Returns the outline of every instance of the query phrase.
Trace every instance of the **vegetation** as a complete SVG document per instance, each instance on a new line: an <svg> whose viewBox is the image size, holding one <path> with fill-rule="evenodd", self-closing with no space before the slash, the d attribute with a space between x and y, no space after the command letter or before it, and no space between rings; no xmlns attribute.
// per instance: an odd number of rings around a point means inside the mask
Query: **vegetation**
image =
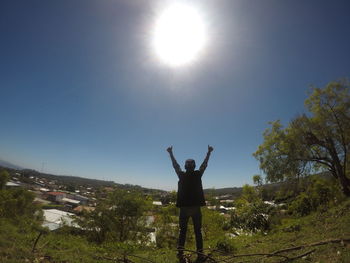
<svg viewBox="0 0 350 263"><path fill-rule="evenodd" d="M115 241L124 242L130 240L137 240L140 242L144 242L147 237L145 218L143 216L145 211L147 211L148 202L137 192L128 192L124 190L111 192L107 199L101 200L95 210L91 212L83 211L76 221L84 231L83 231L90 241L101 243L105 241Z"/></svg>
<svg viewBox="0 0 350 263"><path fill-rule="evenodd" d="M283 128L281 122L277 121L271 123L271 127L264 132L264 141L253 155L259 160L261 169L265 172L267 181L272 182L282 181L287 179L304 176L319 170L325 171L329 171L338 182L346 196L350 196L350 187L349 168L350 160L349 156L350 144L350 98L349 83L344 81L330 83L323 89L317 88L313 88L309 97L305 102L308 112L293 119L286 128Z"/></svg>
<svg viewBox="0 0 350 263"><path fill-rule="evenodd" d="M257 189L246 184L243 188L243 192L241 197L235 201L236 209L231 214L230 225L235 229L242 229L246 231L250 231L255 233L261 231L266 231L270 229L269 215L272 208L268 205L264 203Z"/></svg>
<svg viewBox="0 0 350 263"><path fill-rule="evenodd" d="M5 218L10 220L16 223L24 219L40 218L40 214L39 207L33 204L34 198L34 194L22 188L18 189L6 189L5 185L9 179L9 175L7 171L3 170L0 173L0 218Z"/></svg>
<svg viewBox="0 0 350 263"><path fill-rule="evenodd" d="M289 210L285 215L277 209L271 209L268 213L268 230L261 228L260 230L239 232L239 236L233 237L226 235L233 232L233 225L216 211L203 209L203 228L206 250L217 263L230 258L236 262L236 256L240 261L251 262L282 262L283 256L292 258L313 251L305 256L310 262L348 262L350 258L350 252L348 242L337 242L338 238L346 240L350 237L350 200L344 200L336 203L331 200L326 207L322 205L310 210L308 215L302 215L294 212L299 210L294 208L293 201L287 205ZM98 243L83 232L65 226L57 231L44 233L33 252L33 245L38 235L38 229L27 223L29 218L23 218L15 223L9 218L0 218L0 256L3 262L122 262L126 257L131 262L153 262L157 263L166 262L177 262L175 252L177 233L177 227L170 228L168 222L175 223L177 218L177 209L172 205L159 210L157 225L164 227L157 235L157 244L152 244L145 240L137 243L131 235L126 242L117 241L118 235L113 238L107 238L103 241ZM247 196L242 196L241 200L259 202L257 198L252 198L252 186L245 186ZM286 248L293 248L311 243L312 246L279 253L275 256L264 256ZM194 235L188 235L188 249L194 249ZM311 184L309 189L301 194L309 193L312 189L317 188L317 181L316 185ZM327 240L335 241L319 245L312 245ZM237 213L242 218L250 219L249 215ZM292 262L303 262L303 259L297 259ZM251 209L242 206L242 211ZM244 254L250 254L244 258ZM169 232L164 232L167 228Z"/></svg>
<svg viewBox="0 0 350 263"><path fill-rule="evenodd" d="M151 200L146 198L138 191L117 190L109 194L107 198L100 200L95 211L91 212L84 211L77 220L81 227L80 229L64 226L55 232L49 232L40 226L42 220L38 208L32 205L33 197L27 190L6 189L4 186L0 192L1 200L1 211L8 211L0 216L0 256L3 262L119 262L176 262L175 251L178 232L178 209L173 205L157 208L150 205ZM315 175L302 180L299 193L282 204L270 205L264 202L261 194L262 188L248 185L243 186L241 195L234 203L236 209L226 216L219 214L219 212L203 208L203 235L205 244L212 260L207 262L219 262L238 259L250 262L281 262L286 259L297 262L307 258L312 261L327 262L346 262L350 260L349 240L350 234L350 201L345 197L335 179ZM193 231L190 226L187 242L187 248L194 250L195 246ZM157 228L156 243L150 243L149 234L153 228ZM146 224L146 216L151 213L156 216L153 224ZM5 185L9 175L5 172L0 172ZM277 195L288 194L288 188L281 188ZM252 180L256 183L262 180L254 176Z"/></svg>

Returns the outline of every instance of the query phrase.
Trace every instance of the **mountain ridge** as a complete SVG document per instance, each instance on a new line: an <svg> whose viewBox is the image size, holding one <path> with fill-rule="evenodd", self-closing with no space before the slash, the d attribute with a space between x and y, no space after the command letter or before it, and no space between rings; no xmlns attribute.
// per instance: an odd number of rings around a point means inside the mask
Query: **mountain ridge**
<svg viewBox="0 0 350 263"><path fill-rule="evenodd" d="M24 168L18 165L12 163L8 161L6 161L2 159L0 159L0 166L9 168L14 169L20 170L24 169Z"/></svg>

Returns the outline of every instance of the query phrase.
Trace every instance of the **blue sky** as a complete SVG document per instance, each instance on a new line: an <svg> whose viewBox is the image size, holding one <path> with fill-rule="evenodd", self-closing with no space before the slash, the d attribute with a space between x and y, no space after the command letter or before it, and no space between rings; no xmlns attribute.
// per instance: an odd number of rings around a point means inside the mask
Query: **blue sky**
<svg viewBox="0 0 350 263"><path fill-rule="evenodd" d="M215 148L203 181L204 187L229 187L252 183L252 175L260 173L258 163L251 155L262 141L262 134L269 122L280 118L284 124L304 110L303 103L311 84L321 87L331 81L349 76L350 64L350 1L252 0L228 1L220 0L188 1L200 9L208 27L208 45L202 56L196 62L185 67L172 68L163 64L156 58L150 45L152 38L152 27L157 16L166 5L176 1L98 0L22 1L11 0L0 2L0 158L22 166L50 173L89 177L170 190L176 188L178 182L165 149L173 144L175 155L182 166L186 158L194 158L199 166L210 143Z"/></svg>

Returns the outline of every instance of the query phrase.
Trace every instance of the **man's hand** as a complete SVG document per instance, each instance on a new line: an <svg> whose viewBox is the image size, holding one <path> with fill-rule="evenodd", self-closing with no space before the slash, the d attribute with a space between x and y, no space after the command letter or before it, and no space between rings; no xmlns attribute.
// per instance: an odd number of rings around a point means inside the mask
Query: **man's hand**
<svg viewBox="0 0 350 263"><path fill-rule="evenodd" d="M209 162L210 154L213 150L214 150L212 146L208 145L208 151L204 160L199 169L199 170L201 174L201 176L204 172L207 166L208 160Z"/></svg>
<svg viewBox="0 0 350 263"><path fill-rule="evenodd" d="M167 148L167 151L170 153L172 153L172 146L171 146Z"/></svg>
<svg viewBox="0 0 350 263"><path fill-rule="evenodd" d="M173 147L171 146L166 149L170 156L173 166L173 167L175 170L178 176L180 177L180 175L182 172L180 166L177 162L173 154L172 149Z"/></svg>

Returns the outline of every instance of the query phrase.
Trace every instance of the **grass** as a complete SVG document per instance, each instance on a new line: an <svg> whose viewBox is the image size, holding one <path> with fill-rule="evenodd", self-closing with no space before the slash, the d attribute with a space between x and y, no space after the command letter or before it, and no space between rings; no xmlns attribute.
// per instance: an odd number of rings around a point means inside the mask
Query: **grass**
<svg viewBox="0 0 350 263"><path fill-rule="evenodd" d="M300 218L290 218L282 221L282 225L267 235L258 235L241 237L235 238L238 254L269 253L285 248L308 244L329 239L350 238L350 202L348 201L338 207L334 207L325 211L318 211L308 216ZM350 262L350 248L349 244L329 244L315 247L315 252L306 257L312 262ZM278 262L279 258L274 257L266 258L262 261L262 256L252 262ZM287 256L294 256L310 250L310 248L306 248L302 250L294 251ZM293 262L305 262L305 259L300 259ZM253 260L247 257L240 260Z"/></svg>
<svg viewBox="0 0 350 263"><path fill-rule="evenodd" d="M53 263L82 262L87 263L94 262L117 262L110 260L116 257L121 258L123 253L129 254L128 258L134 262L148 262L137 257L147 258L156 263L177 262L175 250L165 249L158 249L154 247L130 246L118 243L108 243L101 245L88 242L84 236L70 234L64 231L58 232L53 232L43 235L38 244L36 253L31 252L34 241L38 234L24 224L14 224L0 218L0 256L1 262L6 263L32 262L39 263L49 262ZM329 239L344 238L350 238L350 199L337 207L321 210L303 218L286 218L282 220L282 224L266 235L260 234L236 237L232 241L235 248L235 254L270 253L277 250L311 243ZM315 251L304 258L292 262L340 262L350 262L350 244L328 244L315 247ZM241 257L230 262L279 262L284 258L255 256L256 257ZM310 248L289 252L287 256L294 256L310 250ZM204 242L206 246L215 244L216 240ZM214 258L221 260L225 258L215 253Z"/></svg>

